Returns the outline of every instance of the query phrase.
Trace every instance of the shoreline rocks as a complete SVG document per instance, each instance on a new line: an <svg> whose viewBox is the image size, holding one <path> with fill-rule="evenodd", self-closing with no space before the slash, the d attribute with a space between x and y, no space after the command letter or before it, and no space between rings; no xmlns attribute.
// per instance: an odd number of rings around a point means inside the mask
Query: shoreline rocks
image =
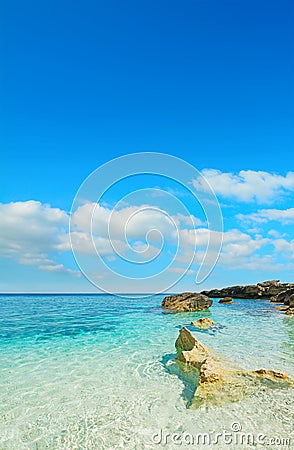
<svg viewBox="0 0 294 450"><path fill-rule="evenodd" d="M208 296L198 293L188 292L184 292L186 293L178 294L174 295L165 297L162 302L162 306L163 308L172 310L176 312L192 312L196 311L207 310L211 306L213 302Z"/></svg>
<svg viewBox="0 0 294 450"><path fill-rule="evenodd" d="M220 406L228 402L233 402L238 401L252 394L261 388L261 383L268 387L293 387L294 383L285 373L279 371L263 369L248 371L233 367L226 368L228 364L219 360L212 352L193 336L193 335L187 328L183 327L180 332L175 344L177 352L176 360L182 370L196 370L198 373L198 384L195 391L194 397L190 406L196 408L203 406ZM267 384L270 380L271 384Z"/></svg>
<svg viewBox="0 0 294 450"><path fill-rule="evenodd" d="M278 280L271 280L252 285L240 285L227 287L220 289L215 289L207 291L202 291L201 294L206 295L212 298L221 298L228 297L244 299L269 299L273 301L281 293L292 288L294 293L294 283L282 283Z"/></svg>
<svg viewBox="0 0 294 450"><path fill-rule="evenodd" d="M202 291L201 294L206 295L212 298L220 298L219 303L231 304L233 299L233 298L246 299L267 299L271 301L271 303L279 303L284 304L285 307L279 309L287 315L294 315L294 283L280 283L280 280L271 280L258 283L255 285L249 285L233 286L220 289L215 289L208 291Z"/></svg>

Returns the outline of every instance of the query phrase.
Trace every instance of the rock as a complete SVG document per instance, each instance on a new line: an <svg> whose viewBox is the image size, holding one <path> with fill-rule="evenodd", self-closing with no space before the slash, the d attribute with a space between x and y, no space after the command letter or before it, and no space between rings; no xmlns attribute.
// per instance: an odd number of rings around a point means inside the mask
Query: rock
<svg viewBox="0 0 294 450"><path fill-rule="evenodd" d="M258 286L265 287L265 288L273 286L279 286L280 284L280 280L272 280L268 281L257 283Z"/></svg>
<svg viewBox="0 0 294 450"><path fill-rule="evenodd" d="M272 370L263 369L259 369L251 372L252 374L262 378L266 378L274 381L279 380L289 381L290 380L288 375L283 372Z"/></svg>
<svg viewBox="0 0 294 450"><path fill-rule="evenodd" d="M199 369L201 365L209 353L209 350L193 336L193 335L187 328L183 327L180 331L179 336L175 342L175 346L178 353L176 359L181 362Z"/></svg>
<svg viewBox="0 0 294 450"><path fill-rule="evenodd" d="M277 295L272 298L271 297L271 302L282 303L286 304L284 305L289 305L290 299L291 296L294 300L294 288L292 288L284 290Z"/></svg>
<svg viewBox="0 0 294 450"><path fill-rule="evenodd" d="M232 299L233 301L232 297L224 297L220 299L219 302L219 303L223 304L222 303L228 304L232 304L233 303Z"/></svg>
<svg viewBox="0 0 294 450"><path fill-rule="evenodd" d="M182 327L180 331L179 335L175 343L175 348L176 346L177 351L189 351L196 348L197 350L202 352L206 354L208 351L205 346L198 341L189 330L185 327Z"/></svg>
<svg viewBox="0 0 294 450"><path fill-rule="evenodd" d="M248 285L234 286L228 287L221 289L216 289L208 291L202 291L201 293L208 296L212 298L222 298L227 297L247 299L267 299L276 298L281 292L286 291L290 289L294 289L294 284L288 283L282 283L278 280L271 280L252 285Z"/></svg>
<svg viewBox="0 0 294 450"><path fill-rule="evenodd" d="M290 308L287 306L283 306L280 305L276 306L272 309L283 311L286 311Z"/></svg>
<svg viewBox="0 0 294 450"><path fill-rule="evenodd" d="M261 389L260 383L265 383L265 387L274 387L283 383L281 387L293 387L294 383L285 373L273 370L261 369L248 372L238 368L232 367L228 367L228 364L219 360L211 351L195 338L187 328L183 327L175 343L177 351L176 361L179 363L181 369L185 370L196 370L198 373L198 384L196 387L195 394L190 406L192 408L211 405L220 406L228 402L233 402L238 401L247 396L253 395ZM271 381L270 386L267 381Z"/></svg>
<svg viewBox="0 0 294 450"><path fill-rule="evenodd" d="M209 318L201 318L196 321L191 322L191 325L197 327L201 329L206 329L210 327L216 323L211 319Z"/></svg>
<svg viewBox="0 0 294 450"><path fill-rule="evenodd" d="M213 303L211 299L207 296L202 294L197 293L185 292L187 293L178 294L170 296L165 297L162 303L162 307L168 309L178 312L190 312L204 310L208 309Z"/></svg>
<svg viewBox="0 0 294 450"><path fill-rule="evenodd" d="M294 308L290 307L286 310L285 314L288 315L294 315Z"/></svg>
<svg viewBox="0 0 294 450"><path fill-rule="evenodd" d="M202 363L200 367L199 374L199 380L200 384L207 383L213 383L218 382L223 380L223 377L221 367L217 365L211 356L208 356Z"/></svg>
<svg viewBox="0 0 294 450"><path fill-rule="evenodd" d="M208 355L204 352L200 351L195 348L189 351L183 351L179 353L176 357L176 361L183 363L187 366L191 366L199 370L204 361L207 356Z"/></svg>

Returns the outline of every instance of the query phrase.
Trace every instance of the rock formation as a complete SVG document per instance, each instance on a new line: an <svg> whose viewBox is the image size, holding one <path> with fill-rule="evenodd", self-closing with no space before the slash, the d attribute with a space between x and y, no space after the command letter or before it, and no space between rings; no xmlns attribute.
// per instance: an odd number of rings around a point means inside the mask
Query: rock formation
<svg viewBox="0 0 294 450"><path fill-rule="evenodd" d="M172 310L176 312L190 312L204 310L208 309L213 303L211 299L207 296L202 294L197 293L185 292L187 293L178 294L170 296L165 297L162 302L162 306L163 308Z"/></svg>
<svg viewBox="0 0 294 450"><path fill-rule="evenodd" d="M224 297L220 299L219 302L219 303L228 304L232 304L233 302L233 301L232 297Z"/></svg>
<svg viewBox="0 0 294 450"><path fill-rule="evenodd" d="M294 284L288 283L282 283L278 280L272 280L259 283L255 285L233 286L220 289L215 289L207 291L200 292L204 295L206 295L212 298L221 298L228 297L244 299L270 299L274 298L282 292L290 289L294 289Z"/></svg>
<svg viewBox="0 0 294 450"><path fill-rule="evenodd" d="M216 323L211 319L209 318L201 318L196 321L191 322L191 325L197 327L201 329L207 329Z"/></svg>
<svg viewBox="0 0 294 450"><path fill-rule="evenodd" d="M183 370L196 370L198 373L198 383L193 400L190 407L211 406L211 405L220 406L227 402L239 401L246 396L253 394L257 390L261 388L260 383L265 383L266 387L269 380L272 386L293 387L294 383L285 373L272 370L261 369L249 372L233 367L225 367L225 363L219 360L211 351L195 338L187 328L183 327L175 343L177 352L176 360Z"/></svg>

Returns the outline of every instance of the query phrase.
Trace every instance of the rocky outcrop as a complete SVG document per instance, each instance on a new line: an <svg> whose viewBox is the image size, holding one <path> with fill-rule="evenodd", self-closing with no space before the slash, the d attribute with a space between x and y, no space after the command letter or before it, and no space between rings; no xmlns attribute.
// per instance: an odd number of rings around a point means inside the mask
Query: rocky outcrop
<svg viewBox="0 0 294 450"><path fill-rule="evenodd" d="M262 388L261 383L263 383L265 389L267 386L294 387L294 382L285 373L273 370L261 369L249 372L233 367L228 367L228 364L218 359L211 351L195 338L187 328L183 327L180 332L175 344L177 352L176 360L183 370L196 370L198 373L198 382L193 400L190 407L211 406L220 406L227 402L231 402L238 401L245 397L257 392ZM271 381L270 386L267 381Z"/></svg>
<svg viewBox="0 0 294 450"><path fill-rule="evenodd" d="M292 294L289 298L289 302L288 306L289 306L286 312L287 315L293 315L294 313L294 295Z"/></svg>
<svg viewBox="0 0 294 450"><path fill-rule="evenodd" d="M191 322L191 325L197 327L201 329L207 329L211 327L211 326L215 324L215 323L212 319L208 318L201 318L196 321Z"/></svg>
<svg viewBox="0 0 294 450"><path fill-rule="evenodd" d="M221 298L228 297L244 299L271 299L276 297L282 292L290 289L294 289L294 284L288 283L282 283L278 280L272 280L259 283L255 285L234 286L228 287L221 289L215 289L208 291L202 291L201 293L208 296L212 298Z"/></svg>
<svg viewBox="0 0 294 450"><path fill-rule="evenodd" d="M197 293L185 292L187 293L178 294L170 296L165 297L162 302L162 306L163 308L172 310L176 312L190 312L203 310L207 310L213 303L211 299L207 296L202 294Z"/></svg>
<svg viewBox="0 0 294 450"><path fill-rule="evenodd" d="M277 295L271 298L271 302L282 303L286 304L284 305L289 305L290 301L290 298L294 299L294 288L289 288L291 289L284 290Z"/></svg>
<svg viewBox="0 0 294 450"><path fill-rule="evenodd" d="M233 301L232 297L223 297L225 298L221 298L219 301L220 304L232 304L233 302Z"/></svg>

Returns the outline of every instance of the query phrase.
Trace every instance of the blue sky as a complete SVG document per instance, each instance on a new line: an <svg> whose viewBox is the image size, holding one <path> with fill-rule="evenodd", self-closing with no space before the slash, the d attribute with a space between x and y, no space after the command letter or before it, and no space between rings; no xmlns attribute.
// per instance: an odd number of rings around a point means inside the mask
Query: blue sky
<svg viewBox="0 0 294 450"><path fill-rule="evenodd" d="M1 75L1 201L0 291L89 291L95 288L83 277L77 275L78 268L65 243L71 203L80 185L92 171L113 158L137 152L161 152L180 157L208 176L221 204L224 220L226 253L204 285L210 287L270 278L279 278L291 281L293 254L293 189L292 180L293 160L294 64L293 1L250 1L147 1L21 2L13 1L1 4L1 57L3 64ZM129 180L109 193L102 215L111 209L120 196L144 186L177 192L181 199L185 198L189 212L197 217L202 213L173 183L149 178L144 181ZM194 289L194 272L185 276L177 289ZM243 250L235 248L233 242L242 243L253 252L247 255L247 267ZM140 203L163 206L142 197ZM139 206L140 200L137 196L128 206Z"/></svg>

